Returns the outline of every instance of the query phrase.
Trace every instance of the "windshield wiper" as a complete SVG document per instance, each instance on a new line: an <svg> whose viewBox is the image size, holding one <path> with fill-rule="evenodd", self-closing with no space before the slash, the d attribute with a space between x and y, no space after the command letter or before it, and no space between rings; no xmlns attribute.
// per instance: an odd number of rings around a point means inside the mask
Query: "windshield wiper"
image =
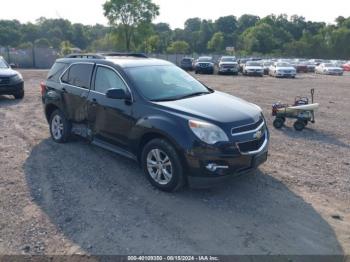
<svg viewBox="0 0 350 262"><path fill-rule="evenodd" d="M196 93L192 93L187 95L174 97L157 99L152 100L150 101L157 102L174 101L188 98L202 95L209 94L211 93L209 92L194 92Z"/></svg>

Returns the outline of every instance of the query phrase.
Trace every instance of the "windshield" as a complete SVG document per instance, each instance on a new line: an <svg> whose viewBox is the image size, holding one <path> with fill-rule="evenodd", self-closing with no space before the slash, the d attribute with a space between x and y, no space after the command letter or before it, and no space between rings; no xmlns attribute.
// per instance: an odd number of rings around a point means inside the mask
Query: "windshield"
<svg viewBox="0 0 350 262"><path fill-rule="evenodd" d="M257 62L247 62L247 66L257 66L261 67L263 65L261 63Z"/></svg>
<svg viewBox="0 0 350 262"><path fill-rule="evenodd" d="M335 65L328 63L329 64L324 64L324 67L334 67Z"/></svg>
<svg viewBox="0 0 350 262"><path fill-rule="evenodd" d="M5 60L4 60L0 58L0 68L8 68L8 65Z"/></svg>
<svg viewBox="0 0 350 262"><path fill-rule="evenodd" d="M147 67L138 67L126 69L127 73L136 86L137 89L141 92L143 96L152 101L165 101L183 99L187 97L206 94L211 92L202 84L190 75L181 69L175 66L149 66Z"/></svg>
<svg viewBox="0 0 350 262"><path fill-rule="evenodd" d="M291 67L292 65L288 63L282 62L284 63L277 63L277 67Z"/></svg>
<svg viewBox="0 0 350 262"><path fill-rule="evenodd" d="M206 57L202 57L198 59L198 62L212 62L212 58Z"/></svg>
<svg viewBox="0 0 350 262"><path fill-rule="evenodd" d="M221 61L224 62L236 62L236 59L232 57L233 58L229 57L225 57L227 58L222 58Z"/></svg>

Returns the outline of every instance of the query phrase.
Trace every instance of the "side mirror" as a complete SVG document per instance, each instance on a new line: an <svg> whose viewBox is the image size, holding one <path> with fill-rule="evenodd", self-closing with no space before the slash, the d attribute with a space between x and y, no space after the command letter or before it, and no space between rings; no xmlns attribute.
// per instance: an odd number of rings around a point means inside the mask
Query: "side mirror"
<svg viewBox="0 0 350 262"><path fill-rule="evenodd" d="M111 99L120 100L126 100L131 99L131 98L130 94L125 91L126 90L120 89L109 89L106 94L106 97Z"/></svg>

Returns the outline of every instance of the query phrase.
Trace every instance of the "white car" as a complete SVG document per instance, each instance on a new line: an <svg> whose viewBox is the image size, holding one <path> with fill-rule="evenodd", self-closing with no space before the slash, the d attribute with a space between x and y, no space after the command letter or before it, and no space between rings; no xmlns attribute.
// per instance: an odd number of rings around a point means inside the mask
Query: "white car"
<svg viewBox="0 0 350 262"><path fill-rule="evenodd" d="M239 67L235 56L222 56L220 60L218 66L218 73L221 74L230 73L236 75L237 75L239 71Z"/></svg>
<svg viewBox="0 0 350 262"><path fill-rule="evenodd" d="M316 68L315 72L318 74L336 75L340 75L339 76L343 75L343 68L339 67L338 66L331 63L323 63L316 67Z"/></svg>
<svg viewBox="0 0 350 262"><path fill-rule="evenodd" d="M249 75L259 76L263 77L264 75L264 70L263 65L261 62L257 61L248 61L243 67L243 75Z"/></svg>
<svg viewBox="0 0 350 262"><path fill-rule="evenodd" d="M284 62L277 62L270 66L269 70L269 74L270 76L279 77L284 77L295 78L297 73L295 67L294 68L291 64Z"/></svg>

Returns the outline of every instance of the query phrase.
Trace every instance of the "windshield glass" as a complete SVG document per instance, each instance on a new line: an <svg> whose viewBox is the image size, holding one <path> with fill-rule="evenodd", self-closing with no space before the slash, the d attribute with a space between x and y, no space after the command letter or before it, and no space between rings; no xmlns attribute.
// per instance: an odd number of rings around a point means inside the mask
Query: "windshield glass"
<svg viewBox="0 0 350 262"><path fill-rule="evenodd" d="M284 63L277 63L277 67L291 67L292 65L288 63L282 62Z"/></svg>
<svg viewBox="0 0 350 262"><path fill-rule="evenodd" d="M206 57L202 57L198 59L198 62L212 62L212 58Z"/></svg>
<svg viewBox="0 0 350 262"><path fill-rule="evenodd" d="M224 57L226 58L222 58L221 61L224 62L236 62L236 59L233 57Z"/></svg>
<svg viewBox="0 0 350 262"><path fill-rule="evenodd" d="M247 65L250 66L257 66L261 67L263 65L261 63L257 62L247 62Z"/></svg>
<svg viewBox="0 0 350 262"><path fill-rule="evenodd" d="M157 101L176 100L185 98L191 96L206 94L211 92L202 84L190 75L181 69L175 66L148 66L146 67L138 67L126 69L127 73L136 86L137 89L141 92L143 96L152 101Z"/></svg>
<svg viewBox="0 0 350 262"><path fill-rule="evenodd" d="M334 67L335 65L328 63L329 64L324 64L325 67Z"/></svg>
<svg viewBox="0 0 350 262"><path fill-rule="evenodd" d="M5 60L4 60L0 58L0 68L8 68L8 65Z"/></svg>

